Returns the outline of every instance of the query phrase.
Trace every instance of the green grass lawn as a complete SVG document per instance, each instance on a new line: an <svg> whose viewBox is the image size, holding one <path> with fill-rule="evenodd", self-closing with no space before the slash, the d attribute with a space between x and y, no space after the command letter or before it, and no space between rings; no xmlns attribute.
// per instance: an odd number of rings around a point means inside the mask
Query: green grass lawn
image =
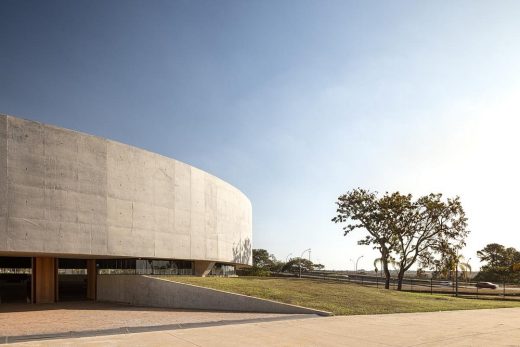
<svg viewBox="0 0 520 347"><path fill-rule="evenodd" d="M373 314L392 313L438 311L514 307L520 307L520 302L456 298L449 295L402 292L366 287L357 284L328 282L320 280L288 278L252 277L229 278L211 277L206 278L183 276L157 276L170 280L263 298L332 312L337 315Z"/></svg>

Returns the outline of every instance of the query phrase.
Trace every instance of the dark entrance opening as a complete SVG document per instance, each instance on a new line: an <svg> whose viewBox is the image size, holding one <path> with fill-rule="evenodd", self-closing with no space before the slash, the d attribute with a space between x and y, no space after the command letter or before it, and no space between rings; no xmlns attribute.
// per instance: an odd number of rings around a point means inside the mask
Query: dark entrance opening
<svg viewBox="0 0 520 347"><path fill-rule="evenodd" d="M0 303L31 303L32 293L32 261L30 257L0 257Z"/></svg>
<svg viewBox="0 0 520 347"><path fill-rule="evenodd" d="M60 258L58 261L58 301L68 301L87 300L87 263L85 259L76 259Z"/></svg>

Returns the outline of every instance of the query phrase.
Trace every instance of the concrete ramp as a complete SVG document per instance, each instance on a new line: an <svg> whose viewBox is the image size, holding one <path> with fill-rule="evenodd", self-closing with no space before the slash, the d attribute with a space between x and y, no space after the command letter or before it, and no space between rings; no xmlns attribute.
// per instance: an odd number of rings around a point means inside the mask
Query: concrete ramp
<svg viewBox="0 0 520 347"><path fill-rule="evenodd" d="M306 314L315 314L325 316L331 316L330 312L317 310L309 308L228 292L147 276L137 275L98 275L97 290L97 300L102 301L126 303L134 305L169 308L224 311L273 313Z"/></svg>

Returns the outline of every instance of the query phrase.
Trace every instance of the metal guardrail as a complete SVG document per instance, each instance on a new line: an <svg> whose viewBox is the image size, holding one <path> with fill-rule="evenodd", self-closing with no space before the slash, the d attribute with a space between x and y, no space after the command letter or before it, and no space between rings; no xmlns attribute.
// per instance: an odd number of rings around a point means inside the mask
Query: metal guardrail
<svg viewBox="0 0 520 347"><path fill-rule="evenodd" d="M488 297L501 297L511 299L520 300L520 285L516 284L502 283L495 283L496 289L477 287L477 282L459 280L457 284L456 281L413 278L405 277L402 283L402 291L415 292L420 292L434 294L450 294L459 296ZM385 282L385 277L356 274L339 274L320 272L303 273L301 278L306 278L329 281L359 284L365 286L371 286L377 288L384 288ZM390 280L390 289L397 289L397 278L393 277ZM275 276L284 276L297 277L297 274L287 273L274 273Z"/></svg>

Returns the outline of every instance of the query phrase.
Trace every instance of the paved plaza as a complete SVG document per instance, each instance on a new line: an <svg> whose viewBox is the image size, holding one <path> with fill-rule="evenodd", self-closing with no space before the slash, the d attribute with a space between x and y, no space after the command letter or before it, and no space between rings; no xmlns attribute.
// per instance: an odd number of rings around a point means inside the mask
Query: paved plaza
<svg viewBox="0 0 520 347"><path fill-rule="evenodd" d="M0 343L19 341L51 339L58 337L102 335L158 330L177 329L190 327L213 326L217 325L289 319L309 317L314 317L314 315L301 315L231 312L194 311L132 306L120 304L83 301L85 302L65 302L54 304L37 304L33 305L21 304L0 304Z"/></svg>
<svg viewBox="0 0 520 347"><path fill-rule="evenodd" d="M185 346L190 347L199 346L419 346L423 347L438 346L520 346L520 308L506 309L397 314L356 316L342 316L284 320L212 326L197 328L165 330L132 334L121 334L69 339L60 339L26 342L19 344L23 346L77 346Z"/></svg>

